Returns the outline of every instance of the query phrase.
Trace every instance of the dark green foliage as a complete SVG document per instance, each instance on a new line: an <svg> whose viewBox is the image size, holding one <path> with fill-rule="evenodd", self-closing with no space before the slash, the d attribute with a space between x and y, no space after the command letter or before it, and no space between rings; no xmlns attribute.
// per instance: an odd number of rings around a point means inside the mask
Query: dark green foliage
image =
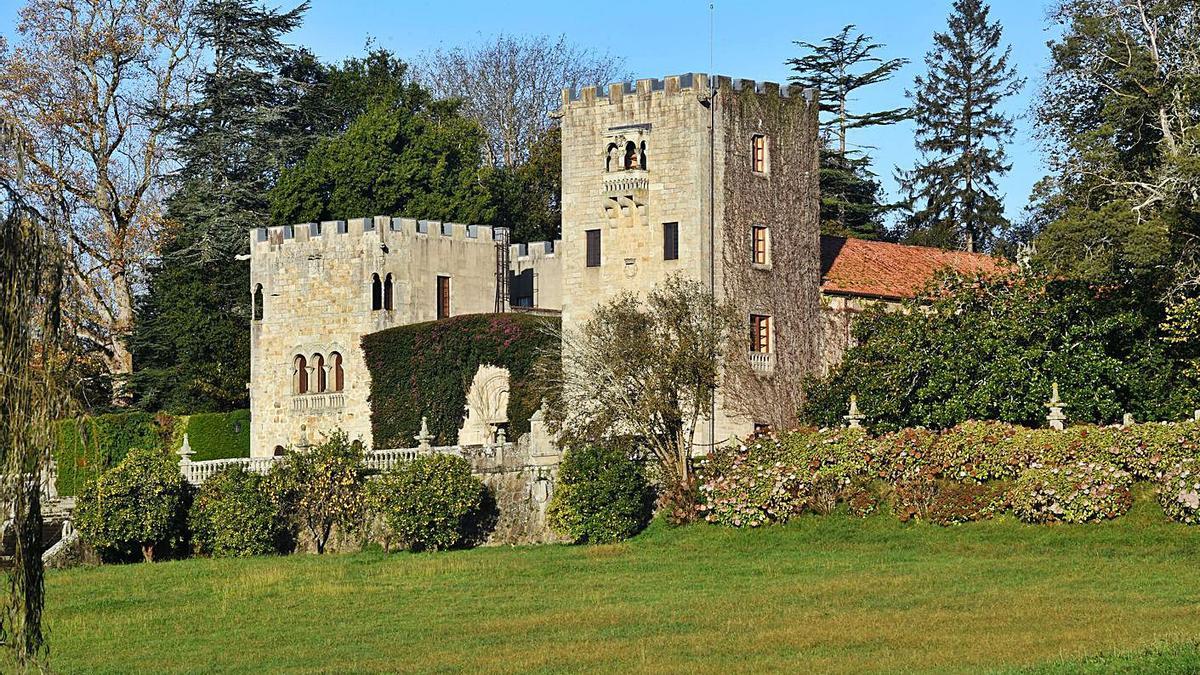
<svg viewBox="0 0 1200 675"><path fill-rule="evenodd" d="M191 448L195 453L191 460L196 461L250 456L250 411L245 409L224 413L201 413L190 415L187 419L186 430Z"/></svg>
<svg viewBox="0 0 1200 675"><path fill-rule="evenodd" d="M168 417L158 418L152 414L141 412L131 412L60 421L57 426L57 441L54 447L54 456L58 473L57 488L61 495L78 495L85 485L103 472L119 463L132 448L164 448L173 431L173 420Z"/></svg>
<svg viewBox="0 0 1200 675"><path fill-rule="evenodd" d="M216 411L233 410L248 406L249 354L250 296L248 263L227 259L188 263L175 258L169 258L153 270L146 292L136 300L139 319L129 341L137 368L130 381L137 406L146 410L162 410L181 415L202 410Z"/></svg>
<svg viewBox="0 0 1200 675"><path fill-rule="evenodd" d="M79 495L73 518L83 537L98 550L105 559L128 561L140 558L150 562L167 551L180 549L186 537L186 523L191 489L181 475L177 464L161 448L134 448L114 467L88 482Z"/></svg>
<svg viewBox="0 0 1200 675"><path fill-rule="evenodd" d="M161 259L152 270L145 294L137 299L135 327L130 339L136 370L130 382L138 407L182 414L199 410L222 411L248 406L250 293L248 264L234 257L247 251L249 228L266 225L269 212L267 194L282 167L291 162L298 138L304 139L311 130L294 126L291 84L276 74L296 57L279 39L299 24L307 3L285 12L263 8L251 0L204 0L195 8L199 34L214 59L199 81L199 99L169 120L176 138L177 187L166 203L170 227L163 237Z"/></svg>
<svg viewBox="0 0 1200 675"><path fill-rule="evenodd" d="M849 349L842 364L811 388L802 416L817 425L840 424L851 394L855 394L873 429L882 431L911 426L945 428L969 419L990 419L1036 426L1044 423L1051 382L1058 382L1072 420L1105 423L1118 422L1127 411L1139 419L1178 419L1194 409L1198 394L1182 375L1185 364L1156 336L1161 318L1136 288L1098 287L1028 276L987 280L947 277L903 312L871 311L858 318L853 329L858 345Z"/></svg>
<svg viewBox="0 0 1200 675"><path fill-rule="evenodd" d="M443 320L398 327L363 336L362 344L365 360L371 376L371 411L373 446L377 448L412 447L423 416L427 416L435 444L449 445L455 443L461 425L467 390L480 365L487 364L505 368L510 372L508 414L511 440L529 430L529 417L540 407L543 394L532 381L531 374L535 363L546 350L557 348L556 339L545 329L558 326L558 318L509 313L465 315Z"/></svg>
<svg viewBox="0 0 1200 675"><path fill-rule="evenodd" d="M1000 49L1001 29L999 22L989 22L989 7L980 0L956 0L948 20L948 31L934 34L935 47L925 56L926 74L917 76L911 93L916 127L916 147L922 156L913 169L899 176L902 187L907 193L911 214L902 225L910 242L973 251L988 247L995 232L1007 225L995 180L1010 170L1004 146L1014 134L1013 119L997 110L1002 100L1018 92L1024 83L1007 61L1011 48Z"/></svg>
<svg viewBox="0 0 1200 675"><path fill-rule="evenodd" d="M344 133L316 143L301 163L283 173L271 194L273 222L283 224L361 217L365 215L401 215L468 223L490 222L492 213L487 192L481 185L481 149L486 137L477 124L459 115L456 102L428 102L424 92L413 92L414 99L377 102L351 123Z"/></svg>
<svg viewBox="0 0 1200 675"><path fill-rule="evenodd" d="M554 127L545 133L531 148L528 160L518 165L498 167L488 173L487 183L494 210L492 225L511 228L512 242L552 241L561 238L561 129Z"/></svg>
<svg viewBox="0 0 1200 675"><path fill-rule="evenodd" d="M820 91L821 127L823 146L820 167L821 233L875 239L883 235L882 215L895 207L882 202L883 197L879 182L870 170L870 158L861 146L856 146L847 139L857 130L894 124L907 118L910 112L904 107L877 111L857 112L850 109L860 89L885 81L908 63L907 59L882 59L875 54L883 45L856 31L854 25L847 25L840 32L817 43L796 42L807 54L787 62L796 73L790 81Z"/></svg>
<svg viewBox="0 0 1200 675"><path fill-rule="evenodd" d="M263 477L240 466L234 466L223 470L207 478L196 494L189 515L193 543L197 552L218 557L233 557L270 554L278 550L281 537L280 515L265 489Z"/></svg>
<svg viewBox="0 0 1200 675"><path fill-rule="evenodd" d="M651 514L652 494L642 466L629 458L628 449L615 445L588 445L568 450L560 467L558 483L548 511L549 523L554 530L578 543L612 543L629 538L645 527Z"/></svg>
<svg viewBox="0 0 1200 675"><path fill-rule="evenodd" d="M401 463L370 484L371 502L383 518L390 536L395 537L402 546L410 550L445 550L459 546L480 543L486 535L494 515L494 503L480 479L472 475L469 463L461 457L435 453Z"/></svg>

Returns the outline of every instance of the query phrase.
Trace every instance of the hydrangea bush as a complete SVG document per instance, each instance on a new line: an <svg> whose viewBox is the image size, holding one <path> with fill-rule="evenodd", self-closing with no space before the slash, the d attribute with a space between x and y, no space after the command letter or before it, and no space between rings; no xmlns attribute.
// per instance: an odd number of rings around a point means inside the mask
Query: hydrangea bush
<svg viewBox="0 0 1200 675"><path fill-rule="evenodd" d="M1026 471L1017 482L1010 495L1014 514L1023 521L1031 523L1045 523L1054 522L1079 523L1094 522L1118 517L1126 513L1132 504L1131 490L1132 478L1130 473L1106 463L1081 461L1063 466L1037 466Z"/></svg>
<svg viewBox="0 0 1200 675"><path fill-rule="evenodd" d="M841 504L857 516L874 512L881 501L888 501L898 517L947 524L990 517L1010 507L1009 490L1015 484L1015 497L1029 522L1084 522L1117 516L1128 508L1128 484L1133 480L1164 480L1183 460L1200 460L1200 423L1140 424L1123 427L1073 426L1064 431L1027 428L995 422L966 422L946 430L904 429L872 438L860 429L797 430L775 437L754 439L736 448L714 452L700 469L701 513L708 522L740 527L782 522L806 510L826 514ZM1186 502L1172 501L1171 509L1189 508L1191 493L1185 489Z"/></svg>
<svg viewBox="0 0 1200 675"><path fill-rule="evenodd" d="M1159 501L1166 514L1176 521L1190 525L1200 524L1200 459L1189 459L1178 463L1163 475L1159 483L1158 494Z"/></svg>

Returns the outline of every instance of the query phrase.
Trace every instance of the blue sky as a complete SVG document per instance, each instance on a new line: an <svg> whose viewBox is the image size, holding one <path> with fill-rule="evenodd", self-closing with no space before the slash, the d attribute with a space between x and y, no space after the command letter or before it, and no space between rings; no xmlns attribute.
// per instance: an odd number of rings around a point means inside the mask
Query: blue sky
<svg viewBox="0 0 1200 675"><path fill-rule="evenodd" d="M325 59L335 60L361 53L368 37L407 60L430 48L463 44L497 32L565 34L572 43L625 58L625 69L636 77L658 77L685 72L710 72L708 0L645 0L635 3L576 0L548 2L501 2L485 0L313 0L304 26L291 36L292 42L306 46ZM790 73L784 62L798 53L794 40L816 42L850 23L887 45L881 56L909 58L912 62L892 80L864 92L860 102L864 110L905 105L904 91L923 68L923 57L932 44L933 32L945 29L945 18L952 0L748 1L716 0L712 72L758 80L785 81ZM1014 169L1001 183L1009 218L1019 217L1034 182L1042 175L1043 166L1032 132L1029 108L1047 65L1046 0L992 0L992 16L1001 20L1016 68L1028 81L1023 91L1008 102L1007 110L1018 117L1018 134L1009 151ZM893 194L892 167L910 167L914 157L910 124L859 135L858 142L874 146L875 168ZM16 0L0 0L0 20L6 35L13 32L17 9L22 3Z"/></svg>

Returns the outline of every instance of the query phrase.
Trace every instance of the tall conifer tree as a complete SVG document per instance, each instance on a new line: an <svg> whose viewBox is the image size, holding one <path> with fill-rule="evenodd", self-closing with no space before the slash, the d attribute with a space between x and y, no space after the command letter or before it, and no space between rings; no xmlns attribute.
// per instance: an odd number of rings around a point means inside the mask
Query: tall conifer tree
<svg viewBox="0 0 1200 675"><path fill-rule="evenodd" d="M866 238L879 238L883 231L881 216L892 207L884 203L880 183L870 169L870 158L865 152L866 146L851 143L848 138L852 132L872 127L894 124L905 119L909 113L905 107L869 112L855 112L850 109L855 93L862 88L885 81L908 63L907 59L882 59L875 54L883 45L856 31L854 25L847 25L836 35L828 37L818 43L796 42L807 54L787 62L797 74L790 79L794 83L818 89L820 96L822 142L820 185L822 202L822 232Z"/></svg>
<svg viewBox="0 0 1200 675"><path fill-rule="evenodd" d="M914 109L916 147L921 155L913 169L897 176L908 197L910 214L903 226L910 242L974 251L988 245L995 231L1007 225L995 179L1009 172L1005 146L1014 133L1013 119L999 111L1001 100L1018 92L1025 82L1008 62L1011 46L1001 50L1001 25L989 20L989 7L981 0L955 0L948 22L948 31L935 33L935 47L924 57L928 72L915 78L914 87L909 93Z"/></svg>
<svg viewBox="0 0 1200 675"><path fill-rule="evenodd" d="M292 152L299 132L289 124L289 102L296 99L278 73L295 59L295 53L281 38L299 25L308 3L286 12L267 9L255 0L203 0L198 6L202 37L214 60L201 81L200 100L173 121L178 139L177 191L168 201L169 229L163 243L160 260L139 303L139 320L131 342L138 368L132 379L136 398L142 407L183 412L232 409L247 404L250 301L248 264L235 258L247 250L249 228L269 223L268 191Z"/></svg>

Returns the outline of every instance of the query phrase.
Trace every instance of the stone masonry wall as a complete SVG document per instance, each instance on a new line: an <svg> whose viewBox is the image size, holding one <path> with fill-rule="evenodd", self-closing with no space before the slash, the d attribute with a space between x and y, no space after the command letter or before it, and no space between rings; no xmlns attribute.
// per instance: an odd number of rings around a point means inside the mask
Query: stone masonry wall
<svg viewBox="0 0 1200 675"><path fill-rule="evenodd" d="M390 327L436 319L438 275L450 277L450 314L456 315L494 311L496 254L492 228L398 218L379 217L258 229L251 232L251 294L261 285L263 298L262 319L251 323L251 455L268 456L278 447L317 441L336 427L370 445L369 378L359 343L363 335ZM343 357L344 391L334 393L334 375L329 373L327 391L294 394L294 356L304 354L312 369L315 354L322 354L331 370L335 351ZM382 281L392 274L393 310L372 311L373 273ZM538 257L538 261L552 268L558 261L553 255Z"/></svg>

